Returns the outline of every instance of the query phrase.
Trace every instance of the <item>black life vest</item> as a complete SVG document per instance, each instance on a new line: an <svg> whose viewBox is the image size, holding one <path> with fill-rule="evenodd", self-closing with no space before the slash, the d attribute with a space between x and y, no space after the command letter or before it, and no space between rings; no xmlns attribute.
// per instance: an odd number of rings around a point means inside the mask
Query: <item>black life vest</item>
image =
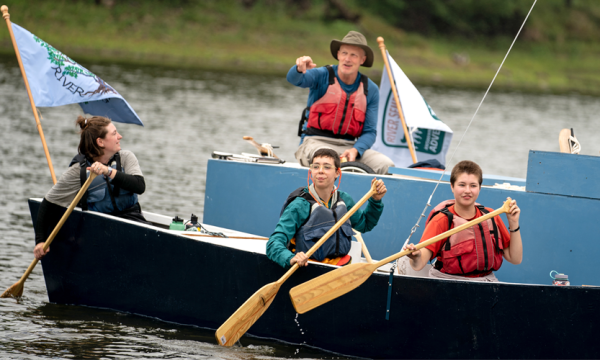
<svg viewBox="0 0 600 360"><path fill-rule="evenodd" d="M69 167L77 163L80 167L80 186L83 186L87 179L87 167L90 167L94 161L88 158L83 154L78 154L70 161ZM121 190L119 186L110 184L108 178L101 179L103 178L101 176L97 176L94 182L106 181L106 185L115 212L119 211L115 198L119 197ZM88 211L88 205L89 189L94 187L91 185L82 197L78 205L84 211ZM120 156L118 152L108 161L109 166L114 163L116 171L122 171Z"/></svg>

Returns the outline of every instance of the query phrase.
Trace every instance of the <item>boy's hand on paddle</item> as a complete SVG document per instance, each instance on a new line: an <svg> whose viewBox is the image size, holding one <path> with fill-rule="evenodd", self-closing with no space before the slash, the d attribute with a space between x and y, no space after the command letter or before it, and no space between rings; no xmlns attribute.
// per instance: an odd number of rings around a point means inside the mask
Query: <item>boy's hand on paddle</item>
<svg viewBox="0 0 600 360"><path fill-rule="evenodd" d="M420 257L421 255L421 249L412 252L412 253L405 255L408 257L413 260L414 260ZM403 250L415 250L415 248L416 248L414 244L409 244L405 246L404 245Z"/></svg>
<svg viewBox="0 0 600 360"><path fill-rule="evenodd" d="M306 266L308 265L308 258L304 252L298 252L290 261L290 265L295 265L293 264L297 263L299 267Z"/></svg>
<svg viewBox="0 0 600 360"><path fill-rule="evenodd" d="M375 181L376 183L376 187L377 193L371 197L373 198L373 199L378 201L381 200L386 193L387 189L383 181L384 180L377 180L375 177L372 181L371 186Z"/></svg>
<svg viewBox="0 0 600 360"><path fill-rule="evenodd" d="M38 243L35 247L33 253L34 251L34 256L37 260L41 260L43 256L45 256L50 250L50 248L48 248L44 253L43 246L44 248L44 243Z"/></svg>
<svg viewBox="0 0 600 360"><path fill-rule="evenodd" d="M296 62L297 70L298 72L302 73L306 73L307 70L315 68L317 66L312 60L309 56L304 56L297 58Z"/></svg>
<svg viewBox="0 0 600 360"><path fill-rule="evenodd" d="M509 228L511 229L515 229L520 226L519 225L520 209L517 204L516 200L511 200L510 205L510 210L507 214L507 218L509 223Z"/></svg>

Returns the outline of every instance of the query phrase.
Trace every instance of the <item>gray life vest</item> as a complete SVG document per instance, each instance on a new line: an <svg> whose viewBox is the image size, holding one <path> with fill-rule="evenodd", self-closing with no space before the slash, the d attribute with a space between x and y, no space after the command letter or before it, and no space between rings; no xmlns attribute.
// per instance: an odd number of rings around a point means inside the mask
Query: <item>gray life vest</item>
<svg viewBox="0 0 600 360"><path fill-rule="evenodd" d="M347 213L347 206L337 193L337 201L331 205L331 209L317 203L305 186L297 189L289 195L281 211L281 215L287 206L298 197L302 197L310 203L311 207L310 215L303 225L298 229L295 235L295 239L296 245L295 252L302 252L306 253L315 243L319 241L332 226ZM331 235L310 258L321 262L326 258L333 258L345 255L350 251L351 243L353 232L351 223L348 219L335 233Z"/></svg>
<svg viewBox="0 0 600 360"><path fill-rule="evenodd" d="M91 210L104 213L117 214L134 205L138 202L137 194L131 192L120 188L116 186L106 177L102 175L96 177L92 182L78 205L84 210ZM72 160L69 166L78 163L80 167L80 178L81 186L86 180L90 173L85 169L91 166L92 160L88 159L82 154L78 154ZM119 152L109 160L109 166L118 171L125 171L121 166Z"/></svg>

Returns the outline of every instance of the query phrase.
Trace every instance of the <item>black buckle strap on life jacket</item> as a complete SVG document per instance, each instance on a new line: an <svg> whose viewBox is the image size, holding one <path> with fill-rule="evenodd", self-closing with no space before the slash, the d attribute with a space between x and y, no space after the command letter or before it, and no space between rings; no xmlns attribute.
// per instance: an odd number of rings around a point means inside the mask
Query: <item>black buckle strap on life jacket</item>
<svg viewBox="0 0 600 360"><path fill-rule="evenodd" d="M441 213L445 215L448 219L448 230L450 230L453 224L453 216L454 216L448 209L448 207L444 207L446 208L440 210ZM445 244L444 249L445 251L449 251L451 249L451 245L449 240L448 242L449 237L445 239Z"/></svg>
<svg viewBox="0 0 600 360"><path fill-rule="evenodd" d="M297 197L301 197L308 201L309 202L311 206L316 202L309 193L305 191L305 187L300 187L292 192L287 198L280 212L280 216L281 216L289 204L294 201Z"/></svg>
<svg viewBox="0 0 600 360"><path fill-rule="evenodd" d="M112 161L116 162L116 171L122 171L120 155L118 152L109 160L108 164L109 166L114 162ZM120 195L120 188L116 183L113 187L114 196L117 197Z"/></svg>
<svg viewBox="0 0 600 360"><path fill-rule="evenodd" d="M335 72L333 69L332 65L327 65L325 66L328 71L329 75L329 85L334 85L335 83L335 79L336 77Z"/></svg>
<svg viewBox="0 0 600 360"><path fill-rule="evenodd" d="M366 98L368 95L368 77L366 75L362 74L361 75L361 81L363 84L363 91Z"/></svg>
<svg viewBox="0 0 600 360"><path fill-rule="evenodd" d="M87 174L86 170L88 165L88 161L85 156L86 155L81 154L77 154L71 161L69 168L74 164L79 164L80 168L80 186L83 186L87 179ZM87 202L88 196L88 190L83 195L78 204L79 207L84 211L88 210Z"/></svg>
<svg viewBox="0 0 600 360"><path fill-rule="evenodd" d="M336 249L334 255L334 257L339 257L339 231L336 231L335 233ZM332 211L335 223L339 222L338 221L337 215L335 211ZM333 208L335 206L332 206L332 210ZM334 205L333 203L332 205Z"/></svg>
<svg viewBox="0 0 600 360"><path fill-rule="evenodd" d="M303 128L306 123L307 123L308 119L306 115L307 111L311 110L310 109L310 107L306 107L306 108L302 110L302 113L301 118L299 122L298 131L298 136L301 137L304 132Z"/></svg>
<svg viewBox="0 0 600 360"><path fill-rule="evenodd" d="M120 195L120 187L116 184L111 188L111 183L108 176L104 176L105 182L106 180L107 190L111 199L111 202L113 206L113 210L112 215L118 215L123 212L118 208L115 198ZM121 172L121 164L120 157L119 153L117 153L109 160L108 164L109 168L113 162L116 162L116 170Z"/></svg>
<svg viewBox="0 0 600 360"><path fill-rule="evenodd" d="M493 230L492 228L491 232L494 236L495 242L495 247L497 252L500 252L499 242L500 240L498 234L499 236L498 228L496 223L495 218L492 218L492 224ZM489 213L489 212L484 206L480 205L476 205L483 215L485 215Z"/></svg>
<svg viewBox="0 0 600 360"><path fill-rule="evenodd" d="M448 230L450 230L453 224L453 217L454 215L449 211L449 207L455 204L447 204L444 208L438 211L436 211L430 214L429 218L427 219L426 224L428 224L437 214L441 213L445 215L447 217L448 221ZM451 247L449 240L448 242L449 237L444 240L445 242L444 251L449 251ZM437 270L441 270L442 262L438 260L436 260L436 270L439 262L439 264L440 268ZM438 253L433 257L438 257L442 254Z"/></svg>

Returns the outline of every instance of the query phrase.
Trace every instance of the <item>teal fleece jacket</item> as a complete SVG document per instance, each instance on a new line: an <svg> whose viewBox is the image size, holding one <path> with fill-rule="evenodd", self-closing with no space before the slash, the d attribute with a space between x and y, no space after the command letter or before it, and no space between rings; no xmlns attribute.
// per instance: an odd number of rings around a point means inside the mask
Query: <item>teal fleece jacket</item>
<svg viewBox="0 0 600 360"><path fill-rule="evenodd" d="M310 215L311 204L303 198L298 197L289 204L283 212L277 225L267 244L266 251L267 257L281 266L285 268L290 268L290 261L294 255L287 247L289 243L301 226L307 220ZM350 217L350 221L354 229L362 233L370 231L376 226L383 211L383 202L370 198L364 211L359 209ZM350 195L340 190L339 195L346 205L348 210L352 209L356 204ZM332 206L329 202L328 206Z"/></svg>

